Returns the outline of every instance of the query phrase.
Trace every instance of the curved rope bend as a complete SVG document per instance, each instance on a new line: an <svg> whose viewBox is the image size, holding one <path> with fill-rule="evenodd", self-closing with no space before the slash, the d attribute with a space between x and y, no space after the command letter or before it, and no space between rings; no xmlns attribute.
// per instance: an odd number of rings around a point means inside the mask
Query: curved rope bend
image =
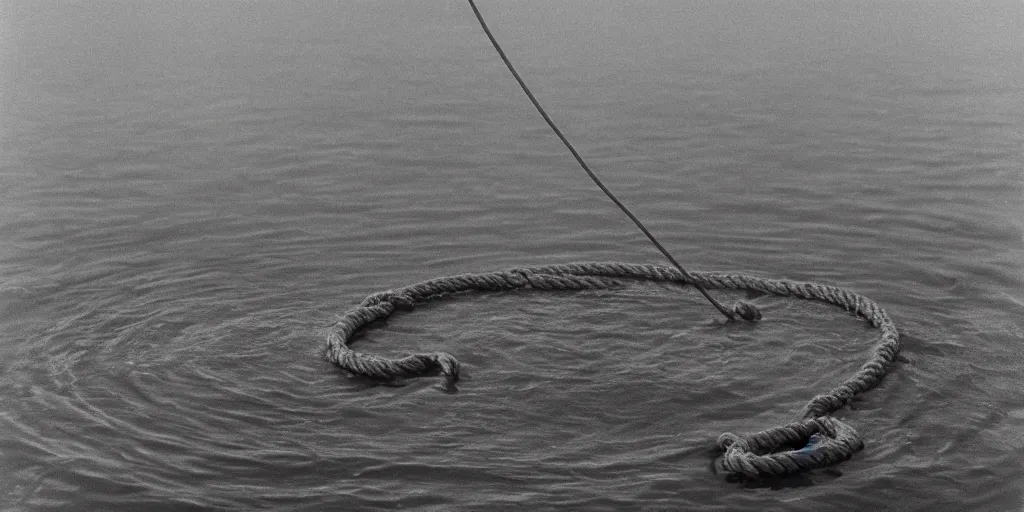
<svg viewBox="0 0 1024 512"><path fill-rule="evenodd" d="M373 321L386 318L399 308L411 309L417 304L452 294L469 291L497 291L525 288L548 290L581 290L610 288L620 283L619 279L671 282L714 289L747 290L829 303L864 318L882 332L870 358L855 374L828 392L813 397L804 408L801 421L743 436L727 433L719 436L718 445L724 454L715 461L716 470L727 475L754 478L790 475L835 464L849 458L863 447L863 443L853 428L830 415L851 402L855 396L869 390L881 381L895 360L899 349L899 334L894 324L883 308L867 297L838 287L812 283L765 279L740 274L687 272L664 266L621 263L571 263L437 278L402 288L375 293L347 312L330 330L327 337L327 358L341 368L354 374L380 379L420 375L438 371L454 383L459 379L459 364L455 357L445 352L411 355L397 359L355 352L348 345L355 332ZM739 302L732 307L738 315L746 303Z"/></svg>

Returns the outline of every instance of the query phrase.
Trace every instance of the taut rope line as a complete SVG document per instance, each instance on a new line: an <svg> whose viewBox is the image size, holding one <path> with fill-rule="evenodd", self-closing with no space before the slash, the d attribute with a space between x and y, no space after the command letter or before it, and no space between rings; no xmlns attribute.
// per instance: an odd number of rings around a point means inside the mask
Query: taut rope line
<svg viewBox="0 0 1024 512"><path fill-rule="evenodd" d="M358 306L346 312L327 335L327 358L341 368L355 374L378 379L389 379L440 372L452 383L458 381L460 365L455 357L445 352L411 355L396 359L355 352L348 346L355 332L371 322L389 317L399 308L412 309L417 305L452 294L474 291L501 291L523 288L545 290L588 290L609 288L619 284L619 279L658 281L717 289L748 290L833 304L867 320L872 326L881 330L881 337L870 358L858 372L827 393L815 396L805 406L800 421L745 436L726 433L719 436L718 445L724 454L715 461L716 470L725 474L753 478L788 475L832 465L849 458L864 446L854 429L830 415L880 382L893 364L899 350L899 333L886 311L869 298L841 288L819 284L767 279L737 274L691 272L685 273L670 267L621 263L574 263L568 264L511 269L504 271L436 278L409 286L372 294Z"/></svg>
<svg viewBox="0 0 1024 512"><path fill-rule="evenodd" d="M490 30L473 0L468 1L486 35L501 58L524 92L549 126L569 150L579 164L592 180L633 222L647 237L678 271L685 275L689 274L663 246L636 216L611 192L591 169L567 138L563 134L543 108L509 60ZM702 285L693 285L717 310L732 321L737 315L749 322L755 322L761 319L761 314L756 307L749 303L740 301L734 304L732 310L728 309L711 296Z"/></svg>

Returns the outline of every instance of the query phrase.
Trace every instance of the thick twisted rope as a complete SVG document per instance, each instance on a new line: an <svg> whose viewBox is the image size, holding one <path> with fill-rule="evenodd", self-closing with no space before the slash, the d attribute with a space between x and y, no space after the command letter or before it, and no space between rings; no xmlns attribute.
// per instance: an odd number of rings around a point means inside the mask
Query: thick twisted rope
<svg viewBox="0 0 1024 512"><path fill-rule="evenodd" d="M348 345L356 331L374 321L387 318L397 309L412 309L415 305L456 293L475 291L499 291L523 288L546 290L593 290L616 286L624 279L669 282L712 289L749 290L829 303L861 317L882 332L870 358L855 374L828 392L814 397L805 407L800 421L744 436L726 433L719 436L718 445L724 454L715 462L716 469L723 474L752 478L788 475L824 467L848 459L864 446L854 429L830 415L879 383L892 365L899 350L899 333L885 310L868 298L838 287L812 283L765 279L746 275L722 273L682 272L675 268L651 265L619 263L571 263L438 278L369 296L358 306L345 313L330 330L327 337L327 358L346 371L371 378L388 379L440 372L452 383L457 382L460 368L456 357L444 352L412 355L395 359L353 351ZM744 303L735 303L732 309L738 314Z"/></svg>

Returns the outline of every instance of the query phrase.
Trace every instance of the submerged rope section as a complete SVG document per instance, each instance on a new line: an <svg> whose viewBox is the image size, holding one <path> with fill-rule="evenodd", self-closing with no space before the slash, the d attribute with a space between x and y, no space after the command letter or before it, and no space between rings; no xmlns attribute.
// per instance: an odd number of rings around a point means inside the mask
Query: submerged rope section
<svg viewBox="0 0 1024 512"><path fill-rule="evenodd" d="M349 346L355 333L371 322L387 318L399 309L412 309L418 304L463 292L502 291L517 289L558 290L591 290L615 287L627 280L664 282L726 290L746 290L829 303L861 317L881 331L881 336L868 361L852 376L828 392L813 397L804 408L800 419L793 423L746 435L722 434L716 442L723 454L715 461L716 471L728 475L755 479L789 475L829 466L847 459L863 448L862 440L853 428L831 415L880 382L895 360L899 349L899 334L894 324L883 308L867 297L838 287L813 283L765 279L741 274L690 272L663 266L621 263L573 263L558 265L518 268L494 272L441 277L401 288L379 292L369 296L358 306L346 312L331 328L327 337L327 359L350 373L376 379L390 379L440 373L453 384L458 381L460 366L456 357L444 352L415 354L400 358L390 358L353 351ZM735 310L746 306L734 305Z"/></svg>

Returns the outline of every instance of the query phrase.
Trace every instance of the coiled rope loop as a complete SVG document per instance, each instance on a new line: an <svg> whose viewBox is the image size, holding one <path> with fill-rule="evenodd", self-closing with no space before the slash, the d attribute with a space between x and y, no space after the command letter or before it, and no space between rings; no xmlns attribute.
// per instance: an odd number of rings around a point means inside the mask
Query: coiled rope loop
<svg viewBox="0 0 1024 512"><path fill-rule="evenodd" d="M723 474L754 478L789 475L832 465L847 459L863 448L863 443L853 428L829 415L852 402L855 397L878 384L896 359L899 348L899 333L885 310L868 298L841 288L813 283L765 279L745 275L724 273L682 272L672 267L622 263L572 263L568 264L511 269L503 271L436 278L399 289L375 293L347 312L331 328L327 337L327 358L346 371L371 378L386 379L440 372L453 383L458 381L460 367L456 357L444 352L411 355L395 359L353 351L348 345L356 331L375 320L386 318L399 308L411 309L417 304L452 294L471 291L499 291L523 288L546 290L592 290L617 286L625 279L675 283L715 289L746 290L829 303L864 318L882 332L870 358L854 375L828 392L814 397L805 407L800 421L743 436L727 433L719 436L718 445L724 454L716 460L715 469ZM734 313L741 314L744 302L733 305Z"/></svg>

